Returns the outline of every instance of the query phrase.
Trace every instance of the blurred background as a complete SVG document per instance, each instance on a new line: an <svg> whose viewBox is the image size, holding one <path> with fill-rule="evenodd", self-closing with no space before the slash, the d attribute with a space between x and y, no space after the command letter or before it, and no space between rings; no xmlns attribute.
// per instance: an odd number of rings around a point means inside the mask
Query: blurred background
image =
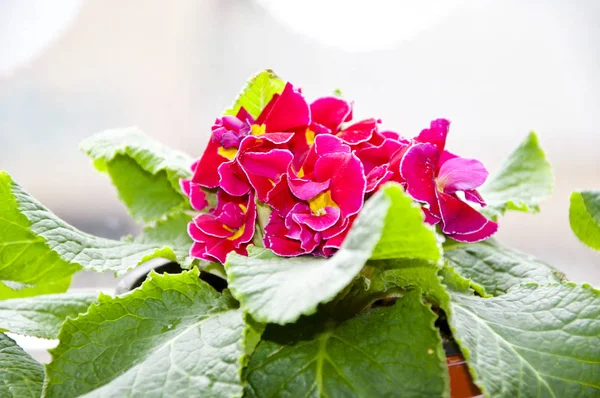
<svg viewBox="0 0 600 398"><path fill-rule="evenodd" d="M249 75L267 67L299 86L310 99L340 88L346 98L355 100L355 115L382 117L384 126L408 136L416 135L432 118L445 117L453 120L448 147L457 154L482 160L492 172L531 129L537 132L554 168L556 183L553 197L543 204L541 216L511 213L502 220L499 240L540 257L565 272L571 280L600 285L600 256L578 242L568 225L569 194L575 189L600 188L600 133L597 122L600 108L600 2L596 0L506 0L366 1L284 0L62 0L58 1L4 0L0 2L0 169L8 170L22 186L66 221L87 232L112 238L137 231L105 175L99 175L78 148L79 141L95 132L115 127L135 125L166 144L199 156L207 141L213 120L233 100ZM74 285L110 288L115 282L109 274L101 277L77 276Z"/></svg>

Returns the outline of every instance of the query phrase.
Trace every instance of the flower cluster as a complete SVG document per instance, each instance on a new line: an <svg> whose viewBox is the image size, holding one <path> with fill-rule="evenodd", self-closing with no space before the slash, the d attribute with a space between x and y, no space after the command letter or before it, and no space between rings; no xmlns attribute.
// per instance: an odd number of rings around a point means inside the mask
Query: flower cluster
<svg viewBox="0 0 600 398"><path fill-rule="evenodd" d="M189 233L194 242L190 252L193 257L224 263L228 252L247 253L246 249L253 239L262 236L264 246L281 256L296 256L308 254L329 257L339 248L366 199L384 183L392 181L402 184L408 194L421 204L428 224L439 224L441 232L458 241L472 242L485 239L497 231L497 224L485 217L467 202L484 207L485 202L476 190L487 179L487 171L479 161L456 156L444 149L450 122L444 119L433 120L430 126L413 139L407 139L394 132L381 130L377 118L352 122L352 103L336 97L322 97L309 104L300 91L288 83L281 94L275 94L256 120L242 107L236 115L218 118L212 128L212 137L202 157L192 165L193 178L181 181L182 188L189 197L192 207L199 211L208 207L204 190L216 190L216 207L196 216L189 226ZM267 217L258 217L261 208L266 210Z"/></svg>

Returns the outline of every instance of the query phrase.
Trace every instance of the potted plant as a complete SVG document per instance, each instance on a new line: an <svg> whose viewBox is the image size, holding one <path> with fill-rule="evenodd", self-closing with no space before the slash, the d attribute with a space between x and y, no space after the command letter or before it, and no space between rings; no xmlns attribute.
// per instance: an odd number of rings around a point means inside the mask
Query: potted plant
<svg viewBox="0 0 600 398"><path fill-rule="evenodd" d="M144 226L140 235L116 241L90 236L66 224L29 195L4 171L0 180L0 331L59 340L46 367L33 360L5 334L0 334L0 396L17 397L137 396L260 397L333 396L337 397L454 396L482 394L492 397L591 397L600 395L600 294L589 285L566 282L561 273L534 258L504 246L492 238L506 210L537 212L539 202L552 192L552 172L534 133L529 134L491 178L480 161L460 157L445 149L450 122L441 118L412 138L381 128L379 119L353 120L352 103L334 94L308 103L301 91L268 70L253 76L229 110L216 120L205 152L198 160L165 147L133 128L100 133L81 143L97 169L108 174L133 218ZM600 195L586 192L573 194L571 221L577 236L594 248L600 244ZM115 296L65 293L72 275L81 270L112 271L121 276L131 270ZM454 345L467 373L456 372L450 348Z"/></svg>

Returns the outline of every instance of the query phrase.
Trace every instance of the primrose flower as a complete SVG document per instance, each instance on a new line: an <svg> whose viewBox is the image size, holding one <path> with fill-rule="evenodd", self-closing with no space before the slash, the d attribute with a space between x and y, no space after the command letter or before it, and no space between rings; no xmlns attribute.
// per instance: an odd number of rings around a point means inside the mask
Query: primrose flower
<svg viewBox="0 0 600 398"><path fill-rule="evenodd" d="M237 196L245 195L249 192L248 181L243 171L231 163L235 163L240 148L245 139L259 136L282 135L278 133L287 132L292 134L299 129L304 129L309 125L310 115L310 109L303 96L288 83L282 93L274 96L256 120L242 107L235 116L225 116L217 119L212 127L212 135L206 150L196 165L191 182L206 188L223 187L230 195ZM268 140L272 142L285 140L285 138L275 138ZM226 163L230 163L229 166L220 167ZM225 179L224 187L222 183Z"/></svg>
<svg viewBox="0 0 600 398"><path fill-rule="evenodd" d="M190 250L190 256L210 261L218 261L225 263L226 255L230 252L234 251L240 254L247 255L247 247L254 234L256 218L256 207L254 194L236 197L228 195L223 191L217 191L217 207L208 213L197 215L188 226L188 233L194 242Z"/></svg>
<svg viewBox="0 0 600 398"><path fill-rule="evenodd" d="M290 164L287 175L288 185L297 202L286 214L274 210L265 231L264 245L283 257L311 253L322 256L322 248L332 247L327 241L344 232L349 226L349 218L358 213L364 202L366 180L362 163L351 151L349 146L343 143L341 139L329 134L317 135L301 168L296 173Z"/></svg>
<svg viewBox="0 0 600 398"><path fill-rule="evenodd" d="M445 150L449 122L444 119L435 120L414 139L409 140L392 131L379 131L380 119L369 118L353 123L353 104L341 98L330 96L319 98L309 104L298 89L287 83L280 94L275 94L255 120L242 106L235 116L228 115L217 119L212 127L211 139L202 157L192 165L193 177L189 180L181 180L181 187L195 210L200 211L208 207L205 189L217 191L217 205L207 213L197 215L189 225L189 233L194 242L190 252L192 257L224 263L230 251L244 254L254 235L255 228L261 232L264 246L280 256L308 255L330 257L340 248L366 199L388 181L399 183L412 198L421 204L427 222L433 225L439 224L441 232L458 241L471 242L486 239L497 231L497 224L485 217L468 203L486 206L477 189L487 178L487 171L479 161L459 157ZM257 222L257 205L262 216Z"/></svg>
<svg viewBox="0 0 600 398"><path fill-rule="evenodd" d="M446 137L449 130L449 121L442 119L431 121L430 128L422 131L415 139L413 144L407 149L400 162L400 174L405 182L406 190L414 199L425 204L424 209L427 221L431 224L440 224L441 231L454 240L466 242L475 242L488 238L497 231L498 226L496 222L489 220L466 202L470 201L485 207L485 203L476 189L484 183L487 178L488 174L484 166L477 160L461 158L445 150ZM459 191L464 194L465 202L458 195Z"/></svg>

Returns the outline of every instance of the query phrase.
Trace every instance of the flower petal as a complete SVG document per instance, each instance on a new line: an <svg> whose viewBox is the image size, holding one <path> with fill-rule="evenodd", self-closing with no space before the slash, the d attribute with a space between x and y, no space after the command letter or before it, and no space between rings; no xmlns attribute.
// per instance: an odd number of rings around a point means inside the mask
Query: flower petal
<svg viewBox="0 0 600 398"><path fill-rule="evenodd" d="M300 241L292 239L286 237L287 229L284 223L284 220L277 211L273 211L271 215L268 223L265 229L265 235L263 241L265 247L271 249L276 254L280 256L288 257L297 256L305 253L301 246Z"/></svg>
<svg viewBox="0 0 600 398"><path fill-rule="evenodd" d="M420 134L416 137L416 141L423 143L429 143L435 145L441 153L444 150L446 141L447 134L448 134L450 125L450 121L443 119L437 119L430 122L430 129L423 129Z"/></svg>
<svg viewBox="0 0 600 398"><path fill-rule="evenodd" d="M217 153L220 146L219 142L214 142L211 138L204 153L200 159L194 171L192 181L199 184L204 187L209 188L214 188L218 186L220 177L217 171L220 165L228 160L219 154Z"/></svg>
<svg viewBox="0 0 600 398"><path fill-rule="evenodd" d="M330 96L332 97L323 97L316 100L310 105L311 115L312 121L326 127L333 132L337 132L340 126L343 122L347 121L352 111L352 104L340 98Z"/></svg>
<svg viewBox="0 0 600 398"><path fill-rule="evenodd" d="M481 241L486 239L492 236L498 229L498 225L495 221L488 220L488 221L481 230L470 234L451 234L447 236L457 241L463 242L470 243Z"/></svg>
<svg viewBox="0 0 600 398"><path fill-rule="evenodd" d="M329 190L331 191L331 197L333 201L341 209L341 217L347 217L356 213L360 210L363 204L366 186L366 180L362 163L354 154L338 153L332 153L319 158L315 164L315 181L325 181L330 180Z"/></svg>
<svg viewBox="0 0 600 398"><path fill-rule="evenodd" d="M293 155L290 151L282 149L273 149L268 152L247 152L241 155L239 159L240 166L246 171L249 182L256 191L258 197L262 202L266 202L268 193L275 185L281 179L281 175L285 173L293 159Z"/></svg>
<svg viewBox="0 0 600 398"><path fill-rule="evenodd" d="M477 190L466 190L468 191L464 191L465 197L465 199L474 203L477 203L483 207L487 206L484 200Z"/></svg>
<svg viewBox="0 0 600 398"><path fill-rule="evenodd" d="M340 217L340 209L338 208L328 206L323 209L324 213L321 215L315 215L310 211L302 213L297 213L293 215L293 218L297 223L306 225L315 231L323 231L331 227L336 224Z"/></svg>
<svg viewBox="0 0 600 398"><path fill-rule="evenodd" d="M444 162L440 168L437 179L439 187L447 193L451 194L457 191L464 191L476 189L484 183L488 176L488 173L483 164L477 160L458 157L454 157Z"/></svg>
<svg viewBox="0 0 600 398"><path fill-rule="evenodd" d="M442 192L438 192L439 206L442 218L441 229L445 234L454 235L470 235L483 229L488 224L489 220L484 216L466 203L451 195Z"/></svg>
<svg viewBox="0 0 600 398"><path fill-rule="evenodd" d="M310 123L310 111L309 106L300 92L294 89L290 83L287 83L283 91L279 97L274 103L270 111L264 120L265 128L265 132L286 132L301 127L307 127Z"/></svg>
<svg viewBox="0 0 600 398"><path fill-rule="evenodd" d="M247 194L251 188L246 175L236 160L234 160L221 164L218 169L218 172L220 176L219 186L228 194L234 196L241 196Z"/></svg>
<svg viewBox="0 0 600 398"><path fill-rule="evenodd" d="M347 144L354 145L365 142L370 140L373 135L377 130L377 126L378 120L371 118L356 123L346 128L338 133L337 134L338 137Z"/></svg>
<svg viewBox="0 0 600 398"><path fill-rule="evenodd" d="M288 185L288 178L285 174L281 176L280 181L267 193L267 197L265 203L269 204L272 208L278 211L282 214L287 214L291 209L297 202L296 197L292 193Z"/></svg>
<svg viewBox="0 0 600 398"><path fill-rule="evenodd" d="M407 150L400 163L400 173L402 177L406 182L406 192L418 201L424 202L429 205L430 211L434 214L439 214L438 200L436 194L435 172L439 156L438 150L434 145L426 143L420 143L412 146Z"/></svg>

